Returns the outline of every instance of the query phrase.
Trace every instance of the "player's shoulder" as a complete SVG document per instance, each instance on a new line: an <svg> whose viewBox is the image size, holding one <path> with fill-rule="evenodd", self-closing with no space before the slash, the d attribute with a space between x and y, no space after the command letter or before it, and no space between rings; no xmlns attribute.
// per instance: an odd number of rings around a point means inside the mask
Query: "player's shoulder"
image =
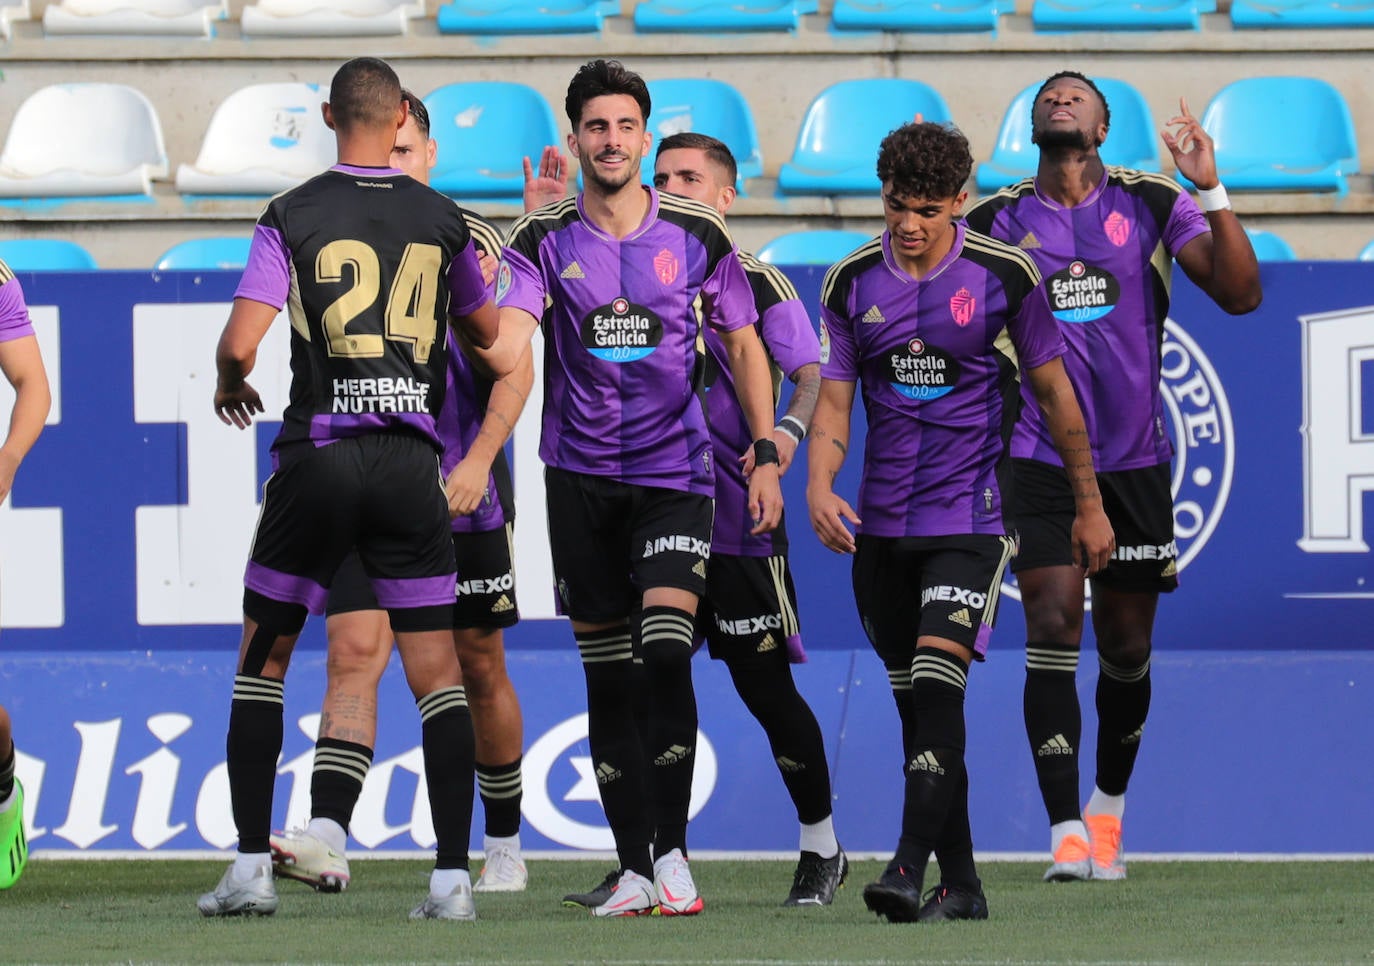
<svg viewBox="0 0 1374 966"><path fill-rule="evenodd" d="M581 218L576 202L576 196L562 199L531 211L515 221L507 235L506 244L510 247L521 249L525 248L534 249L544 237L565 229Z"/></svg>
<svg viewBox="0 0 1374 966"><path fill-rule="evenodd" d="M1158 193L1166 195L1172 198L1183 192L1182 186L1174 179L1161 173L1119 166L1108 166L1106 170L1109 184L1115 185L1128 192L1145 194Z"/></svg>
<svg viewBox="0 0 1374 966"><path fill-rule="evenodd" d="M722 237L729 238L729 232L723 217L712 207L692 199L658 192L658 213L660 220L675 224L695 234L707 231L719 233Z"/></svg>
<svg viewBox="0 0 1374 966"><path fill-rule="evenodd" d="M741 251L739 255L740 261L748 277L760 310L785 301L799 300L799 295L794 285L784 272L776 266L762 261L752 253Z"/></svg>
<svg viewBox="0 0 1374 966"><path fill-rule="evenodd" d="M467 227L476 248L483 253L499 256L503 242L502 234L492 223L482 216L461 206L457 206L460 216Z"/></svg>
<svg viewBox="0 0 1374 966"><path fill-rule="evenodd" d="M15 274L11 268L0 258L0 286L5 285L15 278Z"/></svg>
<svg viewBox="0 0 1374 966"><path fill-rule="evenodd" d="M880 235L860 245L829 268L823 279L821 293L821 302L828 305L836 295L849 289L860 276L883 261L882 236Z"/></svg>
<svg viewBox="0 0 1374 966"><path fill-rule="evenodd" d="M997 213L1034 196L1034 176L1028 176L979 199L970 206L963 216L966 223L985 230Z"/></svg>
<svg viewBox="0 0 1374 966"><path fill-rule="evenodd" d="M992 237L970 227L966 226L961 257L981 266L1006 281L1009 277L1022 276L1032 285L1038 284L1042 277L1032 258L1019 247Z"/></svg>

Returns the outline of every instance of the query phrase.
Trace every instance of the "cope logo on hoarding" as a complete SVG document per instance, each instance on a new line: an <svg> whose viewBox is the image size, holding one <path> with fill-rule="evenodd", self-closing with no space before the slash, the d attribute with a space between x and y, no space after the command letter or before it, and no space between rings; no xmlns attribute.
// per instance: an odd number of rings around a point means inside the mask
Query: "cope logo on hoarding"
<svg viewBox="0 0 1374 966"><path fill-rule="evenodd" d="M1106 271L1086 264L1077 259L1064 268L1046 278L1046 289L1053 313L1060 321L1071 323L1086 323L1102 318L1114 309L1120 297L1120 287L1115 277Z"/></svg>
<svg viewBox="0 0 1374 966"><path fill-rule="evenodd" d="M588 749L588 716L584 713L573 716L554 726L533 743L523 759L522 771L526 778L523 793L522 812L531 825L542 834L561 845L588 850L611 850L615 848L613 836L605 821L598 790L596 767ZM717 759L713 747L704 734L698 730L689 818L695 817L708 800L715 787L718 772Z"/></svg>
<svg viewBox="0 0 1374 966"><path fill-rule="evenodd" d="M928 344L919 338L912 338L905 346L893 349L888 356L888 380L893 389L908 399L922 401L937 399L949 393L957 383L960 372L959 364L946 352Z"/></svg>
<svg viewBox="0 0 1374 966"><path fill-rule="evenodd" d="M1235 436L1228 398L1212 364L1195 341L1173 319L1166 319L1161 350L1161 389L1164 411L1175 452L1172 467L1171 486L1178 571L1182 571L1203 549L1217 527L1228 503L1235 462ZM1014 579L1009 574L1003 591L1020 600Z"/></svg>
<svg viewBox="0 0 1374 966"><path fill-rule="evenodd" d="M616 363L625 363L640 360L650 355L661 342L663 331L662 321L648 308L631 302L623 297L618 297L608 304L594 309L583 318L580 333L584 347L597 358Z"/></svg>

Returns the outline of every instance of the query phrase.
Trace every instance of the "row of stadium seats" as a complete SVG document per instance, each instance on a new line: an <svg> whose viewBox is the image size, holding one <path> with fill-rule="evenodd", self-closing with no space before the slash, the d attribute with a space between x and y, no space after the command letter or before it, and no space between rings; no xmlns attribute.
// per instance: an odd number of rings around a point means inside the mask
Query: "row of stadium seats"
<svg viewBox="0 0 1374 966"><path fill-rule="evenodd" d="M147 199L154 180L171 176L160 121L149 99L133 87L98 82L43 87L25 100L15 114L0 154L0 202L22 204L74 198ZM1221 178L1231 191L1347 193L1347 177L1360 170L1350 109L1340 91L1323 80L1304 77L1250 77L1228 84L1208 103L1201 122L1214 139ZM214 112L195 163L177 166L175 188L185 196L266 196L289 188L333 163L335 142L318 109L326 93L317 84L253 84L230 95ZM551 106L538 91L521 83L485 81L446 84L424 97L440 152L431 185L454 198L518 201L523 189L522 157L537 158L544 146L563 143ZM931 121L952 120L944 98L931 86L912 79L874 78L838 82L817 95L806 110L791 158L777 170L777 192L783 196L872 196L880 189L873 166L880 141L888 132L918 114ZM717 79L679 79L648 82L654 106L650 128L657 139L686 130L723 139L739 160L741 186L764 175L764 162L750 106L737 89ZM1158 126L1140 92L1122 81L1098 79L1112 108L1112 132L1102 151L1106 162L1161 172ZM1034 172L1037 154L1029 139L1033 86L1021 91L1008 108L991 158L977 167L978 190L988 193Z"/></svg>
<svg viewBox="0 0 1374 966"><path fill-rule="evenodd" d="M231 18L229 0L64 0L46 5L42 19L45 35L214 36L216 25ZM245 37L324 37L405 35L412 21L426 16L424 0L260 0L242 7L240 30ZM495 36L599 32L606 18L622 14L620 0L452 0L437 7L434 17L439 33ZM1015 12L1012 0L835 0L827 22L834 32L995 32L1000 17ZM819 12L818 0L651 0L633 5L631 19L638 32L701 32L796 31L802 16ZM1201 15L1217 12L1216 0L1032 0L1031 21L1036 31L1123 30L1199 30ZM1237 28L1284 29L1374 27L1374 7L1366 0L1231 0L1230 21ZM29 0L0 0L0 31L8 36L10 22L29 18Z"/></svg>
<svg viewBox="0 0 1374 966"><path fill-rule="evenodd" d="M874 236L869 232L843 230L806 230L783 233L762 245L755 254L764 262L781 265L831 265ZM78 271L98 268L95 258L82 246L72 241L53 239L18 239L0 242L0 258L15 271ZM230 270L245 267L251 240L245 236L222 236L190 240L175 245L159 256L153 267L158 270ZM1266 230L1246 229L1260 261L1292 261L1298 257L1293 247L1280 235ZM1360 261L1374 261L1374 240L1355 256Z"/></svg>

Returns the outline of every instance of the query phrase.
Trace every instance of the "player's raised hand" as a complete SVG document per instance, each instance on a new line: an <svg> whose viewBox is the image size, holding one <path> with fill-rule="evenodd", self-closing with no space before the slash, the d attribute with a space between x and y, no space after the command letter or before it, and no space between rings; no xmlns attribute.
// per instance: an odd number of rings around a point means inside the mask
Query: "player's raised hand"
<svg viewBox="0 0 1374 966"><path fill-rule="evenodd" d="M215 410L220 420L227 425L232 425L240 429L245 429L252 425L254 414L263 414L264 407L258 392L245 380L234 389L217 388L214 401Z"/></svg>
<svg viewBox="0 0 1374 966"><path fill-rule="evenodd" d="M1169 120L1161 135L1164 142L1171 152L1177 169L1200 190L1206 190L1219 185L1213 140L1203 128L1199 120L1191 114L1184 98L1180 98L1180 114Z"/></svg>
<svg viewBox="0 0 1374 966"><path fill-rule="evenodd" d="M547 146L543 149L537 175L528 156L523 158L524 186L523 199L526 212L560 200L566 196L570 175L568 160L556 146Z"/></svg>

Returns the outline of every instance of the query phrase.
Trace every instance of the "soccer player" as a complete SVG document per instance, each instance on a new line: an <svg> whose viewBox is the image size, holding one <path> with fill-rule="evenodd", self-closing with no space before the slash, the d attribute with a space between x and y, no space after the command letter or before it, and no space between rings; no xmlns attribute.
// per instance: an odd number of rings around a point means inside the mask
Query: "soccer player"
<svg viewBox="0 0 1374 966"><path fill-rule="evenodd" d="M1083 420L1059 358L1065 351L1033 262L1016 249L967 230L958 222L972 161L966 138L951 126L911 122L887 135L877 160L887 230L830 268L822 287L822 383L811 431L807 495L812 525L825 547L854 556L852 574L857 609L870 642L886 667L902 726L906 784L897 851L879 879L863 891L868 908L892 921L987 918L988 908L974 864L965 763L964 695L970 662L985 658L1005 566L1014 549L1002 519L1004 451L1019 405L1018 382L1027 379L1070 478L1075 509L1071 543L1080 573L1104 567L1114 541L1096 486ZM861 387L868 427L857 513L832 487L845 458L856 383ZM932 852L938 857L941 882L922 898L925 867Z"/></svg>
<svg viewBox="0 0 1374 966"><path fill-rule="evenodd" d="M473 891L522 891L528 881L520 843L522 721L518 699L505 668L503 630L519 620L510 552L514 513L509 469L503 449L533 384L533 358L526 352L514 373L495 383L478 375L460 350L449 353L446 394L436 425L445 450L440 466L446 476L454 546L460 574L453 633L475 732L477 781L485 812L485 864ZM357 553L350 553L334 579L327 602L328 680L312 774L310 821L306 828L271 836L275 874L309 883L322 891L341 891L350 881L345 851L348 827L374 752L377 686L389 660L393 635L386 611L381 609ZM426 185L438 153L423 100L409 91L402 91L409 110L391 153L391 165ZM472 212L461 210L487 274L486 261L491 260L490 286L500 252L500 236L491 224Z"/></svg>
<svg viewBox="0 0 1374 966"><path fill-rule="evenodd" d="M283 737L283 676L308 611L322 611L329 585L346 554L356 547L380 604L386 609L420 714L427 783L438 846L427 898L410 913L413 918L474 919L467 850L473 795L473 732L451 630L456 572L446 496L438 470L441 448L435 424L447 354L445 316L479 347L492 345L499 325L465 221L453 202L390 166L390 153L408 112L395 71L376 58L356 58L335 73L323 115L338 141L338 165L272 200L257 223L250 256L217 352L216 412L225 423L246 429L264 406L248 382L259 343L283 304L291 304L293 381L245 577L245 619L227 738L228 772L239 853L216 887L197 902L203 916L272 914L277 907L269 844L273 782Z"/></svg>
<svg viewBox="0 0 1374 966"><path fill-rule="evenodd" d="M1174 180L1155 174L1104 165L1098 151L1108 134L1111 112L1097 85L1080 73L1065 70L1046 79L1034 101L1032 137L1040 151L1037 174L980 201L967 215L967 225L1023 249L1041 270L1068 350L1064 364L1082 405L1107 514L1117 535L1118 551L1106 569L1092 577L1092 622L1098 650L1096 784L1081 814L1078 763L1081 717L1075 683L1085 611L1084 581L1069 539L1070 487L1041 415L1029 405L1012 438L1014 498L1010 513L1022 544L1011 568L1018 578L1027 631L1024 713L1027 734L1051 828L1052 861L1046 881L1125 878L1121 839L1126 794L1150 704L1152 633L1158 598L1178 586L1170 464L1172 448L1165 426L1160 387L1161 354L1173 259L1224 311L1244 314L1260 304L1261 290L1256 257L1218 179L1212 141L1183 102L1162 136L1179 170L1198 186L1203 212Z"/></svg>
<svg viewBox="0 0 1374 966"><path fill-rule="evenodd" d="M560 607L571 620L588 689L589 742L605 813L615 839L621 871L610 897L591 911L599 916L697 913L704 906L688 867L686 833L697 723L690 664L695 613L705 586L713 514L714 462L697 383L695 346L699 325L693 305L699 298L705 323L720 328L754 447L746 509L758 534L775 528L782 510L768 361L752 325L756 318L752 290L724 224L711 208L642 186L638 171L651 139L646 129L651 103L644 80L613 60L584 64L569 85L565 106L572 128L567 145L582 166L583 192L523 217L510 231L498 281L502 333L490 356L507 369L542 318L545 347L545 395L540 454L545 463L550 541ZM641 736L636 707L645 704L646 733Z"/></svg>
<svg viewBox="0 0 1374 966"><path fill-rule="evenodd" d="M743 512L747 490L744 468L733 457L749 448L749 430L732 389L724 347L713 329L703 331L707 413L716 465L716 509L706 593L697 610L696 642L707 642L712 656L725 661L739 694L764 729L801 824L801 854L785 906L829 905L846 876L848 864L834 834L828 766L819 725L792 678L789 663L805 661L796 612L796 597L787 563L785 528L754 536ZM796 385L787 412L772 433L785 472L809 426L820 381L818 340L792 284L780 270L742 253L760 317L756 327L778 377L784 371ZM666 137L657 147L654 184L659 191L700 201L725 216L736 198L737 164L727 145L710 135L687 131ZM545 151L538 178L526 167L526 206L561 199L567 181L558 160ZM618 879L618 870L590 892L565 896L564 904L594 906L602 904Z"/></svg>
<svg viewBox="0 0 1374 966"><path fill-rule="evenodd" d="M7 433L0 447L0 502L10 494L17 470L42 431L51 406L51 396L46 372L20 283L6 264L0 260L0 368L16 395ZM0 890L14 886L25 869L28 853L24 825L24 791L15 773L17 755L9 713L0 705Z"/></svg>

